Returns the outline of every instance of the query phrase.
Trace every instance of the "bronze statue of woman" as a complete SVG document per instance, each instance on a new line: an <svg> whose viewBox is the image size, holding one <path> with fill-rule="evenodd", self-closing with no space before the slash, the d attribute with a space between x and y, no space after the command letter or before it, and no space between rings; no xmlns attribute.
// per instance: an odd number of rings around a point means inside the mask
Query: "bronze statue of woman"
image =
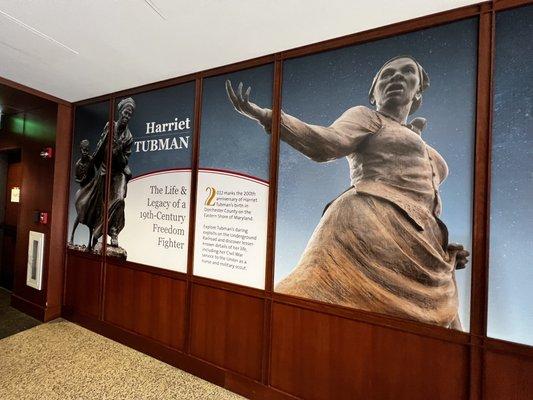
<svg viewBox="0 0 533 400"><path fill-rule="evenodd" d="M281 112L280 138L313 161L323 162L346 157L349 163L351 187L328 205L296 266L289 275L277 284L275 291L364 310L412 319L432 324L461 329L458 313L458 296L454 270L464 268L469 254L461 245L449 244L446 226L440 219L441 203L438 190L448 173L447 164L440 154L422 139L421 134L427 122L422 117L407 123L408 116L416 111L421 104L423 92L429 87L429 77L421 65L412 56L398 56L386 62L376 74L369 90L369 101L376 109L358 106L348 109L330 127L312 125ZM237 112L257 121L270 131L272 120L271 109L262 108L250 101L250 87L243 93L241 82L236 92L228 80L225 87L229 98Z"/></svg>
<svg viewBox="0 0 533 400"><path fill-rule="evenodd" d="M89 237L87 249L92 252L103 233L104 225L104 202L106 167L107 142L109 131L109 122L104 128L93 154L89 156L89 141L83 140L80 144L81 157L76 164L76 181L81 185L76 194L75 204L77 215L71 235L71 243L73 243L75 231L79 223L86 225L89 229ZM118 235L124 227L124 209L127 192L127 184L132 175L128 163L133 142L133 138L129 129L128 124L135 109L135 101L131 98L125 98L117 105L118 118L114 125L112 149L109 203L108 210L108 233L111 239L109 248L113 249L112 254L126 258L126 251L118 247Z"/></svg>
<svg viewBox="0 0 533 400"><path fill-rule="evenodd" d="M128 161L132 151L133 137L128 127L129 122L135 109L135 101L131 98L126 98L118 103L118 120L115 122L112 149L111 178L108 211L108 234L111 238L110 243L110 247L118 248L118 235L125 226L125 217L124 213L125 203L125 199L127 195L127 185L132 176ZM121 249L114 255L121 255L125 257L125 250Z"/></svg>

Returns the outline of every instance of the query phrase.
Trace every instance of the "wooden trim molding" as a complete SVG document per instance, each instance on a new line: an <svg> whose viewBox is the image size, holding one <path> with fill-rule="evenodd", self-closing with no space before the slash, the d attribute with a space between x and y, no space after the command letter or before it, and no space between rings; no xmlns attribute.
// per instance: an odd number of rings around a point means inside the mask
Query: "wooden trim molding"
<svg viewBox="0 0 533 400"><path fill-rule="evenodd" d="M2 77L0 77L0 84L2 84L30 94L44 99L49 100L58 104L69 107L73 104L57 97L48 94L38 90Z"/></svg>
<svg viewBox="0 0 533 400"><path fill-rule="evenodd" d="M11 305L15 308L41 321L45 321L45 314L46 308L40 305L30 301L26 299L15 294L11 294Z"/></svg>

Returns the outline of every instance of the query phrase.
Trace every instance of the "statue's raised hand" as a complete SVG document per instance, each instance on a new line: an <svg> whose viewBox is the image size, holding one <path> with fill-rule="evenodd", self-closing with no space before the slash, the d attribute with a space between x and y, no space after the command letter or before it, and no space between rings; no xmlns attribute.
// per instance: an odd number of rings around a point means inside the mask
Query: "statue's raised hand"
<svg viewBox="0 0 533 400"><path fill-rule="evenodd" d="M256 120L268 129L271 122L271 110L266 108L262 108L250 101L249 96L250 98L251 86L243 93L243 83L240 82L236 91L235 92L230 81L226 80L225 84L228 97L236 111L249 118Z"/></svg>

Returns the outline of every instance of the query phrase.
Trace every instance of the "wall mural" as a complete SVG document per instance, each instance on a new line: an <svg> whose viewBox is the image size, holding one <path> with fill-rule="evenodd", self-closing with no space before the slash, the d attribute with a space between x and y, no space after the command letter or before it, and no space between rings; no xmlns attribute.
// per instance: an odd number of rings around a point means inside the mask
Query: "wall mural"
<svg viewBox="0 0 533 400"><path fill-rule="evenodd" d="M417 32L285 61L283 68L275 274L276 292L462 330L469 327L471 233L476 91L477 19L470 19ZM200 136L193 273L200 276L264 289L266 253L273 65L268 65L204 79ZM190 83L118 99L114 132L108 218L108 255L143 264L185 272L187 261L194 85ZM75 175L81 191L77 198L97 204L103 192L90 176L100 183L107 172L99 154L85 141L77 139L79 148ZM71 225L85 224L93 238L83 247L73 236L71 247L93 252L102 233L99 208L80 208Z"/></svg>
<svg viewBox="0 0 533 400"><path fill-rule="evenodd" d="M116 111L108 208L108 244L106 249L107 255L146 265L183 272L187 271L191 168L194 120L194 82L143 93L118 100Z"/></svg>
<svg viewBox="0 0 533 400"><path fill-rule="evenodd" d="M265 281L268 211L270 138L259 124L252 124L239 114L247 115L245 110L241 109L231 88L231 82L246 82L257 89L256 100L271 107L273 79L273 64L206 79L203 85L203 93L196 216L194 274L201 276L258 288L264 288ZM243 96L249 99L251 95L249 89ZM242 93L243 83L238 85Z"/></svg>
<svg viewBox="0 0 533 400"><path fill-rule="evenodd" d="M531 287L533 276L531 261L533 254L533 210L531 205L533 194L533 80L533 5L496 14L493 118L491 192L488 317L487 331L489 336L501 339L533 345L533 294Z"/></svg>
<svg viewBox="0 0 533 400"><path fill-rule="evenodd" d="M469 329L469 272L466 268L471 244L473 150L475 131L477 20L468 20L418 32L287 61L284 65L281 128L281 141L276 244L275 290L282 293L457 329ZM268 127L269 112L241 104L240 88L237 95L240 107Z"/></svg>

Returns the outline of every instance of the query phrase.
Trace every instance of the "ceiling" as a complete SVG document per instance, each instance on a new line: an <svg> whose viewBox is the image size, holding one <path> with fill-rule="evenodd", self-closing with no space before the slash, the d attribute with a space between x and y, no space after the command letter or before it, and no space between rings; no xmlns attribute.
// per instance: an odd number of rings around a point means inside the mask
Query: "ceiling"
<svg viewBox="0 0 533 400"><path fill-rule="evenodd" d="M71 102L232 63L385 25L479 2L479 0L374 0L370 1L350 0L188 0L46 0L0 0L0 76Z"/></svg>

